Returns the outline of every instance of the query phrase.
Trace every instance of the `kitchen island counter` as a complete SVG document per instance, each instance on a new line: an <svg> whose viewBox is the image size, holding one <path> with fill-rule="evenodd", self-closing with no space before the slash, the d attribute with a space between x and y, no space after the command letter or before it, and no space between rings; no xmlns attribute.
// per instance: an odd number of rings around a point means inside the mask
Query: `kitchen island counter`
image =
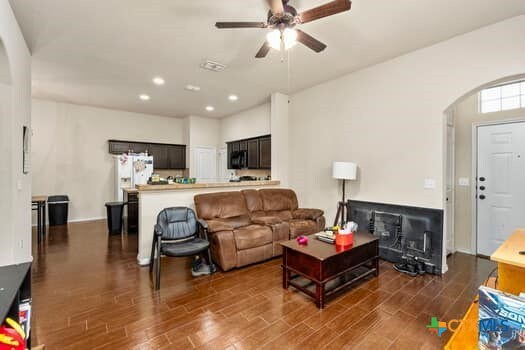
<svg viewBox="0 0 525 350"><path fill-rule="evenodd" d="M177 190L196 189L219 188L237 187L260 186L275 186L280 184L280 181L264 180L259 181L253 181L231 182L206 183L186 184L181 184L177 183L165 185L137 185L136 188L139 192L152 191L172 191Z"/></svg>
<svg viewBox="0 0 525 350"><path fill-rule="evenodd" d="M137 260L140 265L145 265L149 264L153 236L153 228L156 223L157 216L164 208L175 207L189 207L194 209L194 196L199 194L219 192L238 191L249 189L276 188L280 187L280 181L274 180L269 181L248 181L238 182L216 183L181 184L161 185L137 185L136 189L138 192L138 214L139 218L138 223L138 255Z"/></svg>

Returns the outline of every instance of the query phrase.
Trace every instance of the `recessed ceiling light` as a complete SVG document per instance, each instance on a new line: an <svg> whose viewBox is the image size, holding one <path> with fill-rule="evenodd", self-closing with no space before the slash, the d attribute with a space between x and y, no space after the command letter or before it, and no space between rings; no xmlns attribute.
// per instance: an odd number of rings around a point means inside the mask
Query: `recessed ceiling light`
<svg viewBox="0 0 525 350"><path fill-rule="evenodd" d="M198 86L192 85L190 84L185 87L186 90L191 91L197 92L201 90L202 89Z"/></svg>
<svg viewBox="0 0 525 350"><path fill-rule="evenodd" d="M148 101L150 100L150 96L146 94L143 94L139 95L139 98L143 101Z"/></svg>
<svg viewBox="0 0 525 350"><path fill-rule="evenodd" d="M212 106L206 106L206 108L205 109L209 112L211 112L215 110L216 109Z"/></svg>
<svg viewBox="0 0 525 350"><path fill-rule="evenodd" d="M232 94L228 96L228 99L231 101L236 101L238 100L238 96L234 94Z"/></svg>
<svg viewBox="0 0 525 350"><path fill-rule="evenodd" d="M163 85L165 84L165 80L161 77L154 77L153 80L152 80L155 85Z"/></svg>

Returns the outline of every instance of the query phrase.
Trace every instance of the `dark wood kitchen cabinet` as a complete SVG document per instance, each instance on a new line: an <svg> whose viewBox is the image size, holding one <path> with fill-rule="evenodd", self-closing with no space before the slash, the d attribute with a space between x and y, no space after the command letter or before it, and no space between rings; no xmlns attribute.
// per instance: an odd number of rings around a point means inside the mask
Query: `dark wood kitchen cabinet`
<svg viewBox="0 0 525 350"><path fill-rule="evenodd" d="M168 146L167 149L167 156L168 168L171 169L185 169L186 167L186 147L176 146Z"/></svg>
<svg viewBox="0 0 525 350"><path fill-rule="evenodd" d="M123 154L129 151L136 153L143 153L148 152L148 154L154 157L154 169L186 169L186 145L154 143L129 141L113 140L109 140L109 153L117 155Z"/></svg>
<svg viewBox="0 0 525 350"><path fill-rule="evenodd" d="M127 233L138 233L139 209L139 205L138 192L134 192L130 191L131 192L127 192L127 201L128 205L127 210Z"/></svg>
<svg viewBox="0 0 525 350"><path fill-rule="evenodd" d="M270 169L271 167L271 137L265 137L260 139L259 140L259 168L264 169Z"/></svg>
<svg viewBox="0 0 525 350"><path fill-rule="evenodd" d="M131 150L130 146L132 145L128 142L122 141L111 141L110 139L109 144L109 153L118 155L126 153Z"/></svg>
<svg viewBox="0 0 525 350"><path fill-rule="evenodd" d="M248 169L258 169L259 167L259 139L253 139L248 141L247 142L247 165Z"/></svg>
<svg viewBox="0 0 525 350"><path fill-rule="evenodd" d="M154 168L157 169L170 169L168 159L168 147L167 145L157 144L151 144L149 149L148 151L151 156L153 156L154 162Z"/></svg>
<svg viewBox="0 0 525 350"><path fill-rule="evenodd" d="M227 153L228 169L232 169L231 160L231 156L233 152L242 151L246 151L246 169L271 169L271 135L267 135L259 137L234 141L227 143Z"/></svg>

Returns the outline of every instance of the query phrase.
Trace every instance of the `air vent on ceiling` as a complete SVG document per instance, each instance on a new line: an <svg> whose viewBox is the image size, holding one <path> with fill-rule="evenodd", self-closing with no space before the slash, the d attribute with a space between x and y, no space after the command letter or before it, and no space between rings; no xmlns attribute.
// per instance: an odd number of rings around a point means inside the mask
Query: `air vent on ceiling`
<svg viewBox="0 0 525 350"><path fill-rule="evenodd" d="M224 70L226 67L226 65L216 62L208 60L202 64L201 63L201 68L212 71L216 72L220 72Z"/></svg>

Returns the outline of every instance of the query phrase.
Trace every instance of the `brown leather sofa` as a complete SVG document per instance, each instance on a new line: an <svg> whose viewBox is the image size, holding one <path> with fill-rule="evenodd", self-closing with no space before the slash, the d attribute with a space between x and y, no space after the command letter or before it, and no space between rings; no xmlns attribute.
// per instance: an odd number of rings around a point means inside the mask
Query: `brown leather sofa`
<svg viewBox="0 0 525 350"><path fill-rule="evenodd" d="M321 210L317 209L305 209L299 208L296 194L293 190L285 189L264 189L262 190L247 190L235 192L225 192L195 195L194 200L198 217L207 223L213 260L225 271L236 267L240 267L272 258L282 254L282 248L279 243L296 237L300 235L316 233L324 229L325 219Z"/></svg>

